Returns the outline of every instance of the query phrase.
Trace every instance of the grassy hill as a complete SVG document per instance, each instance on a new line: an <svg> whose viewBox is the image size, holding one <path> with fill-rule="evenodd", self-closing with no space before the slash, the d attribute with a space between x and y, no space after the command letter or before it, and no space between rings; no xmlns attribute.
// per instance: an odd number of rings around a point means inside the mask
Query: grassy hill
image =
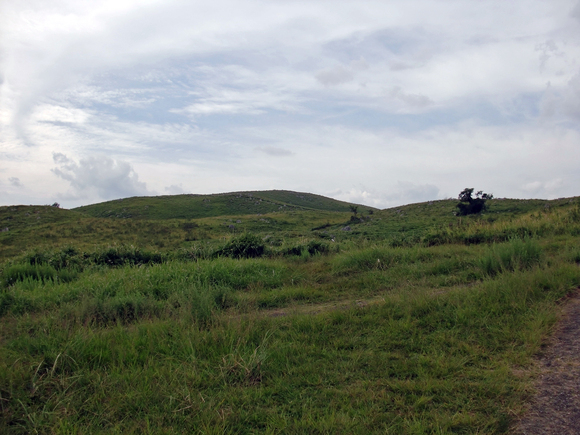
<svg viewBox="0 0 580 435"><path fill-rule="evenodd" d="M352 204L328 198L318 195L288 191L275 190L271 191L240 192L206 195L197 195L191 194L151 197L134 197L79 207L73 210L95 217L104 217L146 219L191 219L220 216L236 216L252 214L262 214L285 211L310 210L347 212Z"/></svg>
<svg viewBox="0 0 580 435"><path fill-rule="evenodd" d="M375 433L410 434L445 433L507 433L530 401L535 374L533 360L553 331L563 302L580 286L580 197L549 201L493 199L483 215L457 217L455 200L434 201L382 210L360 207L356 215L331 200L289 192L262 192L260 199L232 193L209 198L215 208L204 208L208 202L191 203L189 197L134 198L92 206L97 218L83 211L31 206L0 207L0 299L0 433L28 434L133 433L163 434L184 433ZM207 215L195 218L190 209L194 205ZM277 209L258 214L254 207L273 207ZM181 205L163 210L162 201ZM127 217L141 209L146 215Z"/></svg>
<svg viewBox="0 0 580 435"><path fill-rule="evenodd" d="M359 205L357 217L353 219L349 204L318 196L285 191L260 192L263 198L261 204L253 195L239 193L215 195L213 208L206 208L207 198L211 202L214 195L202 196L192 203L189 195L131 198L67 210L48 206L14 206L0 207L0 261L10 258L30 249L49 249L72 245L85 249L114 244L127 244L164 251L187 249L200 244L217 245L225 240L245 232L250 232L269 239L269 244L290 244L297 240L333 240L337 242L364 240L372 242L386 241L394 246L422 242L428 237L434 243L460 228L478 232L474 223L483 221L497 225L537 211L544 212L573 206L577 199L541 200L496 199L489 202L489 209L485 214L463 218L455 217L457 200L432 201L380 210ZM242 210L237 216L231 204L246 204L249 208L266 206L277 209L273 212L248 214ZM125 201L136 209L148 213L149 217L129 218ZM178 218L187 214L183 209L189 207L189 215L209 215L201 218ZM310 204L311 208L304 208L303 204Z"/></svg>

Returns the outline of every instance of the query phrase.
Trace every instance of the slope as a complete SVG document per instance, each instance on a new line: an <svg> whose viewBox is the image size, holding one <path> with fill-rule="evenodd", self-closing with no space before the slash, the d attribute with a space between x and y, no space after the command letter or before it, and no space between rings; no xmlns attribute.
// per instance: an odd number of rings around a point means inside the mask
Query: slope
<svg viewBox="0 0 580 435"><path fill-rule="evenodd" d="M149 197L135 197L111 201L79 207L73 210L81 212L94 217L143 219L192 219L221 216L235 216L251 214L265 214L279 211L300 210L313 210L347 212L352 204L313 194L275 190L273 191L238 192L206 195L185 194L181 195Z"/></svg>

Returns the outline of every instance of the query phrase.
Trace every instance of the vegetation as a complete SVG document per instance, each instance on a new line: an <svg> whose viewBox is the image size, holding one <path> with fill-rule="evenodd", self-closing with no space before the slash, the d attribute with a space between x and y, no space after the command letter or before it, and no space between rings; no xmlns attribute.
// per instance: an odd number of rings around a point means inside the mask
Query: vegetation
<svg viewBox="0 0 580 435"><path fill-rule="evenodd" d="M474 188L466 188L459 194L459 198L460 202L457 206L459 210L458 214L462 216L480 213L486 209L486 201L489 199L494 199L492 194L483 193L483 191L478 191L475 198L472 197Z"/></svg>
<svg viewBox="0 0 580 435"><path fill-rule="evenodd" d="M239 192L209 195L195 195L191 194L151 197L136 197L111 201L80 207L75 210L94 217L145 219L193 219L218 216L238 216L250 214L264 214L282 211L302 211L309 210L346 212L354 205L344 202L335 200L318 195L286 191L274 190L265 191Z"/></svg>
<svg viewBox="0 0 580 435"><path fill-rule="evenodd" d="M404 434L439 433L506 433L532 395L533 358L550 334L557 318L559 301L580 285L580 199L573 198L550 201L489 199L486 212L457 218L453 199L372 212L353 221L351 210L284 209L262 214L209 215L202 218L110 219L52 207L0 207L0 242L2 259L0 270L0 433L104 433L381 433Z"/></svg>

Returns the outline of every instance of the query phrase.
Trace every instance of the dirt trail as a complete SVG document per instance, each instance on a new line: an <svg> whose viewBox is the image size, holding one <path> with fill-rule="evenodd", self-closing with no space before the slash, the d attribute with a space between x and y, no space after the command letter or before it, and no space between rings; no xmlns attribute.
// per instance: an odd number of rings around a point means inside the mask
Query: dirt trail
<svg viewBox="0 0 580 435"><path fill-rule="evenodd" d="M540 375L536 384L537 393L528 411L516 427L513 433L525 435L557 435L580 434L580 291L576 291L569 299L563 310L563 315L557 330L549 345L539 361Z"/></svg>
<svg viewBox="0 0 580 435"><path fill-rule="evenodd" d="M376 296L368 299L350 299L314 304L307 304L290 307L260 311L260 314L272 317L280 317L292 314L309 314L313 315L323 312L345 309L356 307L362 307L385 302L384 296Z"/></svg>

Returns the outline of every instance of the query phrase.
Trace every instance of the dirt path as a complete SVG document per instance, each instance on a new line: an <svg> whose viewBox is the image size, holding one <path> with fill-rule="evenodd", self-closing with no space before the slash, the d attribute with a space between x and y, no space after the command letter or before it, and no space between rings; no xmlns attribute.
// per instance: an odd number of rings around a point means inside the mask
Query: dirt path
<svg viewBox="0 0 580 435"><path fill-rule="evenodd" d="M270 317L280 317L292 314L309 314L313 315L323 312L352 308L357 306L362 307L386 302L383 296L376 296L368 299L350 299L314 304L306 304L283 308L260 311L260 314Z"/></svg>
<svg viewBox="0 0 580 435"><path fill-rule="evenodd" d="M516 427L514 433L518 434L533 435L539 434L554 435L580 434L580 291L576 291L569 299L564 307L562 319L554 336L546 350L539 361L540 375L536 384L537 394L532 403L529 410Z"/></svg>

